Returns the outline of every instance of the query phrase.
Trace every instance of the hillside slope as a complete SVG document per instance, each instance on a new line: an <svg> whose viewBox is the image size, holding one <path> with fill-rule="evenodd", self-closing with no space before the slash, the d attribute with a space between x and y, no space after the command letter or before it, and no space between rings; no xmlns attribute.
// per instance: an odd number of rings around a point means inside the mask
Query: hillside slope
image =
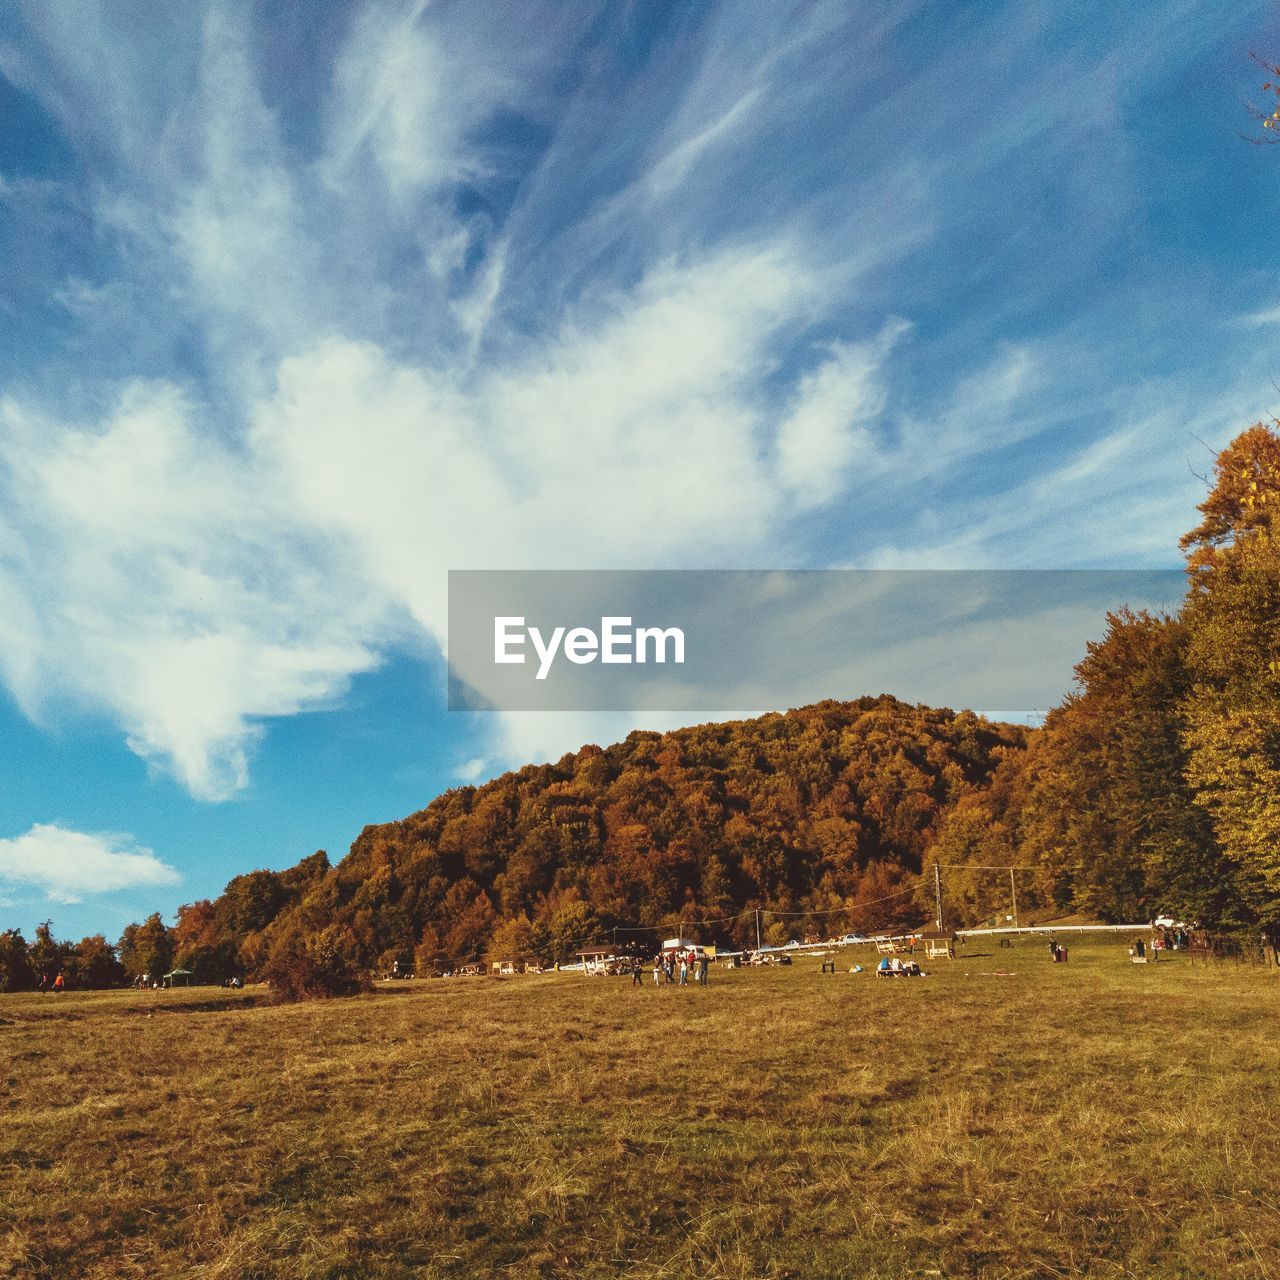
<svg viewBox="0 0 1280 1280"><path fill-rule="evenodd" d="M732 916L757 906L781 913L844 909L821 927L857 927L921 915L910 893L939 820L963 797L988 785L999 760L1024 748L1028 731L972 714L912 706L884 696L844 703L831 701L751 720L701 725L664 734L637 731L611 747L587 746L553 764L524 767L481 786L453 789L402 821L366 827L341 863L329 869L313 855L305 874L256 872L232 882L223 898L183 912L204 925L179 939L188 962L213 964L212 947L253 970L274 942L290 932L339 934L342 950L365 964L413 956L457 959L495 952L556 957L584 938L634 928ZM727 942L753 937L754 921L743 917L707 931ZM776 939L813 925L799 915L770 925ZM860 915L857 905L903 894ZM258 905L246 913L243 900L249 890Z"/></svg>

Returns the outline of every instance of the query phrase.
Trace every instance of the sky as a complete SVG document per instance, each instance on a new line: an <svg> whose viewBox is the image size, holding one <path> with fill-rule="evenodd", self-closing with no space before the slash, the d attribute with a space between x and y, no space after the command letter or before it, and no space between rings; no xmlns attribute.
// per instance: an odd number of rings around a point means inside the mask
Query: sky
<svg viewBox="0 0 1280 1280"><path fill-rule="evenodd" d="M232 875L326 850L337 860L365 824L407 816L445 789L628 732L634 715L448 712L443 658L450 568L1141 568L1174 566L1215 449L1280 404L1280 292L1272 222L1280 152L1242 140L1263 76L1248 54L1280 51L1274 5L1160 0L1109 5L873 2L260 4L62 0L0 7L0 926L117 936L128 921L217 893Z"/></svg>

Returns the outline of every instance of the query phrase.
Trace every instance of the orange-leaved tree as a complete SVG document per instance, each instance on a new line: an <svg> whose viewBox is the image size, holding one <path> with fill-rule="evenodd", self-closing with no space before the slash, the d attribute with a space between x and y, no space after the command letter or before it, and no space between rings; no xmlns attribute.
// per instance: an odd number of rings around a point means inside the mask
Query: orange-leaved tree
<svg viewBox="0 0 1280 1280"><path fill-rule="evenodd" d="M1237 437L1217 458L1213 488L1200 508L1203 520L1181 540L1187 554L1190 585L1183 616L1187 631L1186 660L1192 686L1186 701L1187 776L1199 802L1210 814L1221 849L1238 867L1242 894L1263 922L1280 922L1280 432L1258 423Z"/></svg>

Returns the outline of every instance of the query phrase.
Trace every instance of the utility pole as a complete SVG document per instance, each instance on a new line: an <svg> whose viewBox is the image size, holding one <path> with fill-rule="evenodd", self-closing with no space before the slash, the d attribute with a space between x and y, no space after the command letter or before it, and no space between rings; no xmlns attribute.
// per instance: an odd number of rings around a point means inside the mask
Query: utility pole
<svg viewBox="0 0 1280 1280"><path fill-rule="evenodd" d="M757 941L757 951L761 949L761 936L760 913L760 908L755 908L755 914Z"/></svg>
<svg viewBox="0 0 1280 1280"><path fill-rule="evenodd" d="M1016 891L1015 868L1010 866L1011 898L1012 904L1013 924L1015 929L1019 928Z"/></svg>
<svg viewBox="0 0 1280 1280"><path fill-rule="evenodd" d="M943 928L943 918L942 895L940 871L940 865L936 860L934 865L935 875L936 922L938 931L941 932Z"/></svg>

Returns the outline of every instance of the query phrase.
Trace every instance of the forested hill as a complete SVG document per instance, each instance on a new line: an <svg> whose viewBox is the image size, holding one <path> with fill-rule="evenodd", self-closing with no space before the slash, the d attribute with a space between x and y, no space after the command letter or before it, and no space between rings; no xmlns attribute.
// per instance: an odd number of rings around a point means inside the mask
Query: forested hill
<svg viewBox="0 0 1280 1280"><path fill-rule="evenodd" d="M116 949L99 934L75 944L56 942L45 923L29 945L15 929L0 933L0 989L22 989L65 965L76 983L105 986L125 975L164 973L174 959L207 980L235 973L276 975L282 988L357 988L373 965L485 956L557 958L591 936L654 940L637 929L752 914L703 929L705 939L753 942L753 908L764 908L771 942L799 934L919 923L931 907L919 874L924 859L943 866L947 921L968 925L1009 910L1013 868L1020 908L1066 910L1113 921L1141 921L1168 912L1211 929L1262 931L1280 945L1280 428L1258 423L1220 452L1199 524L1182 537L1190 588L1179 610L1166 616L1117 609L1075 667L1076 687L1035 731L880 697L821 704L751 720L630 736L605 750L591 745L551 765L525 767L482 786L454 789L402 822L367 827L338 867L318 852L284 872L256 871L234 878L219 899L185 905L171 930L158 913L126 929Z"/></svg>
<svg viewBox="0 0 1280 1280"><path fill-rule="evenodd" d="M910 892L860 914L856 906L913 887L938 822L962 797L987 787L1001 759L1024 748L1028 731L975 715L911 706L886 696L816 705L744 721L703 725L663 734L637 731L611 747L587 746L553 764L521 768L480 786L453 789L403 821L366 827L343 862L329 869L315 857L286 873L257 872L233 880L221 899L183 909L177 942L188 963L212 969L236 959L251 971L288 935L327 936L358 963L389 963L391 958L470 957L496 953L556 956L586 936L622 927L731 916L753 906L796 912L852 908L824 923L843 929L922 915ZM745 921L709 931L724 940L748 937ZM788 936L805 922L774 918L774 931Z"/></svg>

